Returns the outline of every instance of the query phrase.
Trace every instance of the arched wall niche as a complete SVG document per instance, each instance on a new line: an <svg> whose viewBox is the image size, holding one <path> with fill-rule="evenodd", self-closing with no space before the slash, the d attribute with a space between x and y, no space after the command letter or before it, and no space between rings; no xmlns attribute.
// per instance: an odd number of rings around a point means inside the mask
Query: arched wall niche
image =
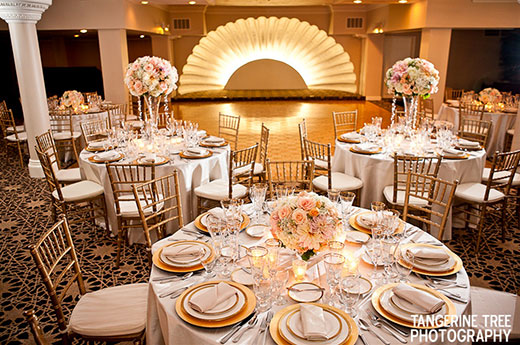
<svg viewBox="0 0 520 345"><path fill-rule="evenodd" d="M308 89L325 89L356 92L356 76L349 54L331 37L327 33L316 26L295 18L259 17L238 20L219 27L202 38L189 57L180 77L179 93L184 94L193 92L224 89L229 80L239 68L253 61L266 60L275 60L291 66L301 77Z"/></svg>
<svg viewBox="0 0 520 345"><path fill-rule="evenodd" d="M301 76L296 70L286 63L270 59L262 59L249 62L239 68L234 72L225 85L224 89L229 90L264 90L281 89L285 90L294 89L308 89L307 85Z"/></svg>

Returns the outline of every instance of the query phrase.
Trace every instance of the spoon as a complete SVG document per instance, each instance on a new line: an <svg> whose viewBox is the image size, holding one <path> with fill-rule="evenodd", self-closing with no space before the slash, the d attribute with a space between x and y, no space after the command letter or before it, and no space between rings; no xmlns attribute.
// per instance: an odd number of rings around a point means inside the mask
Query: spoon
<svg viewBox="0 0 520 345"><path fill-rule="evenodd" d="M163 277L151 279L154 281L158 281L162 284L163 283L169 282L173 280L185 280L189 278L193 275L193 272L188 272L182 276L168 277Z"/></svg>
<svg viewBox="0 0 520 345"><path fill-rule="evenodd" d="M367 331L373 334L386 345L390 345L390 342L383 337L372 329L371 328L369 324L364 319L360 318L359 319L359 326L362 330Z"/></svg>

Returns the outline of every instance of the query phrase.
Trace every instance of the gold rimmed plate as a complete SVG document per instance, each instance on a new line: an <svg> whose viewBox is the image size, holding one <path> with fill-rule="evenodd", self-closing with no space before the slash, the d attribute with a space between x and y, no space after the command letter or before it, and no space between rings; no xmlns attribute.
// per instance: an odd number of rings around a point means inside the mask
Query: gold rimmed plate
<svg viewBox="0 0 520 345"><path fill-rule="evenodd" d="M316 341L310 341L303 339L291 334L290 330L286 330L287 326L286 321L289 315L295 311L299 311L299 304L292 304L278 311L274 316L271 321L269 329L272 338L277 345L307 345L316 344ZM327 305L315 303L308 303L323 308L325 312L332 313L339 317L342 327L340 333L336 337L320 343L326 345L353 345L357 340L359 332L354 320L348 314L341 310ZM281 327L285 327L283 331L281 331Z"/></svg>
<svg viewBox="0 0 520 345"><path fill-rule="evenodd" d="M365 214L370 213L373 211L368 211L366 212L362 212L358 214L351 216L348 221L350 226L356 230L363 232L367 234L371 235L372 233L371 229L360 224L357 219L360 215L364 215ZM399 225L395 233L400 233L404 231L405 227L405 223L401 220L399 220Z"/></svg>
<svg viewBox="0 0 520 345"><path fill-rule="evenodd" d="M413 266L412 267L412 271L416 273L431 276L446 276L451 275L456 273L462 269L463 265L461 258L446 247L441 247L429 244L417 243L408 243L401 246L401 251L411 247L415 247L419 246L433 248L437 249L442 248L451 256L455 263L452 267L444 271L438 272L434 272ZM412 265L401 258L398 260L399 264L405 267L409 267Z"/></svg>
<svg viewBox="0 0 520 345"><path fill-rule="evenodd" d="M373 293L371 301L373 306L379 314L383 316L384 318L402 326L421 329L434 329L448 326L452 320L450 316L456 316L456 308L452 301L441 293L435 290L419 284L407 284L413 287L429 293L445 302L445 310L442 314L447 317L438 318L439 321L435 324L416 326L411 322L403 319L396 316L397 312L395 311L389 312L382 306L381 301L382 296L386 298L388 293L387 291L392 289L399 284L397 283L392 283L380 287Z"/></svg>
<svg viewBox="0 0 520 345"><path fill-rule="evenodd" d="M199 146L207 148L215 148L224 147L228 145L228 142L226 141L224 141L220 143L216 143L206 142L203 140L199 143Z"/></svg>
<svg viewBox="0 0 520 345"><path fill-rule="evenodd" d="M155 162L146 161L147 157L143 157L136 159L134 163L136 164L150 166L156 166L165 164L169 162L170 160L170 158L162 155L157 155L154 161Z"/></svg>
<svg viewBox="0 0 520 345"><path fill-rule="evenodd" d="M467 153L465 153L461 155L456 155L447 153L443 153L445 154L442 154L443 159L457 160L458 159L465 159L469 158L469 154Z"/></svg>
<svg viewBox="0 0 520 345"><path fill-rule="evenodd" d="M315 283L309 282L299 282L301 283L296 283L287 288L287 293L289 298L290 298L296 302L300 303L304 303L315 302L322 298L324 291L325 290Z"/></svg>
<svg viewBox="0 0 520 345"><path fill-rule="evenodd" d="M350 151L354 153L369 155L377 154L381 152L382 152L382 148L380 146L378 149L374 150L366 150L360 149L355 146L351 146L353 147L350 147Z"/></svg>
<svg viewBox="0 0 520 345"><path fill-rule="evenodd" d="M118 156L113 157L115 158L107 159L100 159L97 154L93 156L88 158L89 161L95 163L107 163L116 162L124 158L124 155L121 153L119 153Z"/></svg>
<svg viewBox="0 0 520 345"><path fill-rule="evenodd" d="M185 151L180 152L179 155L181 158L190 159L201 159L211 157L213 154L213 152L209 150L206 151L208 152L204 155L190 154L189 152Z"/></svg>
<svg viewBox="0 0 520 345"><path fill-rule="evenodd" d="M483 149L484 148L480 145L476 146L462 146L456 145L455 148L459 150L466 151L479 151Z"/></svg>
<svg viewBox="0 0 520 345"><path fill-rule="evenodd" d="M208 213L206 212L196 217L195 221L194 222L195 226L200 230L207 233L209 232L206 226L203 225L201 221L202 217L203 217ZM243 219L241 224L240 231L244 230L249 224L250 223L250 219L248 215L244 213L242 213L242 215Z"/></svg>
<svg viewBox="0 0 520 345"><path fill-rule="evenodd" d="M192 272L202 270L203 266L200 262L188 267L184 266L177 266L166 263L161 259L161 254L163 249L168 246L175 245L181 243L197 243L206 247L210 251L210 255L206 261L210 262L215 259L215 253L213 247L206 243L201 241L189 240L179 241L167 244L159 249L154 253L152 257L152 261L156 267L163 270L168 272L181 273Z"/></svg>
<svg viewBox="0 0 520 345"><path fill-rule="evenodd" d="M307 342L317 343L318 342L322 345L323 341L310 341L305 338L300 320L300 310L294 310L288 314L285 324L285 328L283 328L281 335L288 341L292 343L290 339L287 339L287 337L284 333L285 329L289 331L289 333L297 338L304 344ZM339 336L343 328L343 324L340 318L337 314L333 312L328 310L324 310L323 313L325 322L327 337L330 341ZM338 342L340 342L344 339L338 339ZM347 337L348 333L344 336Z"/></svg>
<svg viewBox="0 0 520 345"><path fill-rule="evenodd" d="M241 321L250 315L254 310L256 306L256 298L253 292L248 288L240 284L230 281L226 281L226 283L238 289L245 297L245 303L243 308L237 313L223 320L205 320L194 317L187 313L183 306L184 305L184 301L193 291L201 286L209 284L217 284L221 281L210 281L212 282L207 282L196 285L186 290L176 301L175 309L179 317L186 322L195 326L206 328L217 328L229 326Z"/></svg>
<svg viewBox="0 0 520 345"><path fill-rule="evenodd" d="M191 316L200 320L211 321L221 321L229 318L235 315L241 311L246 307L246 296L244 292L234 286L230 285L236 292L236 294L220 304L214 307L212 310L202 313L195 310L189 305L190 300L199 294L204 292L204 290L215 287L219 282L213 283L203 283L198 287L184 297L182 303L182 307L185 312Z"/></svg>
<svg viewBox="0 0 520 345"><path fill-rule="evenodd" d="M116 148L118 146L111 146L107 149L106 149L102 146L99 147L93 146L88 145L85 149L86 151L95 153L100 152L111 150Z"/></svg>
<svg viewBox="0 0 520 345"><path fill-rule="evenodd" d="M349 139L343 138L340 136L336 139L339 141L345 143L358 144L360 143L360 139Z"/></svg>

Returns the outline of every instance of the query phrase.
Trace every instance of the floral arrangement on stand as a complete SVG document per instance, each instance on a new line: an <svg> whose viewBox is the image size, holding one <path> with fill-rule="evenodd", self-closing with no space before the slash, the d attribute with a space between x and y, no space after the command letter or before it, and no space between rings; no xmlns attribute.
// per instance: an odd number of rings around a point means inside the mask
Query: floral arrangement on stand
<svg viewBox="0 0 520 345"><path fill-rule="evenodd" d="M279 239L285 247L294 250L300 254L303 260L307 260L328 243L335 238L338 232L342 231L342 224L337 209L328 198L312 193L302 192L295 196L291 196L277 200L273 211L270 216L271 232L274 238Z"/></svg>
<svg viewBox="0 0 520 345"><path fill-rule="evenodd" d="M83 104L84 100L83 94L75 90L67 90L69 91L65 91L60 99L60 103L63 108L73 108L75 111Z"/></svg>
<svg viewBox="0 0 520 345"><path fill-rule="evenodd" d="M406 58L403 60L397 61L386 73L385 83L388 89L388 93L393 94L394 96L392 111L392 124L394 123L395 117L395 97L403 97L406 119L406 125L411 129L415 128L416 123L417 103L418 96L422 96L423 98L427 98L438 91L439 73L431 62L420 58Z"/></svg>
<svg viewBox="0 0 520 345"><path fill-rule="evenodd" d="M485 88L479 92L479 100L483 103L485 104L490 103L497 103L501 101L502 99L502 95L500 91L494 88Z"/></svg>
<svg viewBox="0 0 520 345"><path fill-rule="evenodd" d="M124 80L131 94L139 98L139 113L142 121L141 100L140 96L143 96L150 112L150 117L153 119L158 110L160 103L160 97L164 95L166 107L168 103L166 97L173 91L177 89L178 74L176 69L167 60L157 57L144 56L137 59L128 66Z"/></svg>

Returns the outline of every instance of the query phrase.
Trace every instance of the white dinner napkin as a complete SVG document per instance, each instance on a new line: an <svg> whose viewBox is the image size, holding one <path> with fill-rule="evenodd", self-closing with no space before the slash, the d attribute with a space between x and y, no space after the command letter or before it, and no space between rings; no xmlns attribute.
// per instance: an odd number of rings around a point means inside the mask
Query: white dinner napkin
<svg viewBox="0 0 520 345"><path fill-rule="evenodd" d="M393 292L396 296L405 300L415 305L419 306L425 310L431 313L436 313L442 308L445 303L443 300L436 297L427 292L417 289L411 286L401 283L393 288Z"/></svg>
<svg viewBox="0 0 520 345"><path fill-rule="evenodd" d="M447 260L451 257L444 249L440 248L434 248L422 246L415 246L407 249L407 251L412 253L415 258L426 259L436 261L443 261Z"/></svg>
<svg viewBox="0 0 520 345"><path fill-rule="evenodd" d="M368 227L372 227L375 225L377 217L376 213L372 212L368 212L368 213L361 214L357 216L358 223L359 223L363 226Z"/></svg>
<svg viewBox="0 0 520 345"><path fill-rule="evenodd" d="M200 148L188 148L186 151L191 154L198 155L203 155L207 152L206 149Z"/></svg>
<svg viewBox="0 0 520 345"><path fill-rule="evenodd" d="M370 152L378 150L379 148L380 147L373 143L365 142L367 143L364 143L353 145L356 146L358 150L363 151L370 151Z"/></svg>
<svg viewBox="0 0 520 345"><path fill-rule="evenodd" d="M178 259L176 260L182 259L186 260L187 259L200 257L202 252L200 246L196 245L187 244L185 245L170 246L163 249L163 255L173 260Z"/></svg>
<svg viewBox="0 0 520 345"><path fill-rule="evenodd" d="M211 136L203 140L205 142L213 144L219 144L224 142L225 140L226 139L214 136Z"/></svg>
<svg viewBox="0 0 520 345"><path fill-rule="evenodd" d="M460 146L473 147L477 147L479 146L479 142L473 141L468 140L460 138L459 140L458 138L458 143Z"/></svg>
<svg viewBox="0 0 520 345"><path fill-rule="evenodd" d="M461 151L454 148L446 148L448 149L444 149L443 152L446 153L453 155L462 155L465 153Z"/></svg>
<svg viewBox="0 0 520 345"><path fill-rule="evenodd" d="M88 146L90 147L88 148L103 148L105 143L105 141L97 141L93 142L90 142Z"/></svg>
<svg viewBox="0 0 520 345"><path fill-rule="evenodd" d="M198 130L197 132L197 136L201 138L205 137L207 134L205 130Z"/></svg>
<svg viewBox="0 0 520 345"><path fill-rule="evenodd" d="M218 219L224 219L225 216L224 211L223 209L219 207L215 207L215 208L209 210L208 213L210 215Z"/></svg>
<svg viewBox="0 0 520 345"><path fill-rule="evenodd" d="M115 151L105 151L107 152L102 152L97 154L98 159L103 160L108 160L113 159L119 157L119 153Z"/></svg>
<svg viewBox="0 0 520 345"><path fill-rule="evenodd" d="M146 155L142 158L141 159L142 162L147 163L155 163L157 158L156 154L148 153L150 154L144 154Z"/></svg>
<svg viewBox="0 0 520 345"><path fill-rule="evenodd" d="M303 335L307 340L311 341L328 340L325 321L323 312L322 308L314 305L306 304L300 304L300 319L302 327Z"/></svg>
<svg viewBox="0 0 520 345"><path fill-rule="evenodd" d="M342 140L343 139L350 140L358 140L362 137L361 136L359 133L355 132L349 132L341 135Z"/></svg>
<svg viewBox="0 0 520 345"><path fill-rule="evenodd" d="M190 307L199 312L204 313L208 311L230 298L236 294L236 289L224 282L220 282L220 283L212 287L205 289L202 293L197 294L188 301Z"/></svg>

